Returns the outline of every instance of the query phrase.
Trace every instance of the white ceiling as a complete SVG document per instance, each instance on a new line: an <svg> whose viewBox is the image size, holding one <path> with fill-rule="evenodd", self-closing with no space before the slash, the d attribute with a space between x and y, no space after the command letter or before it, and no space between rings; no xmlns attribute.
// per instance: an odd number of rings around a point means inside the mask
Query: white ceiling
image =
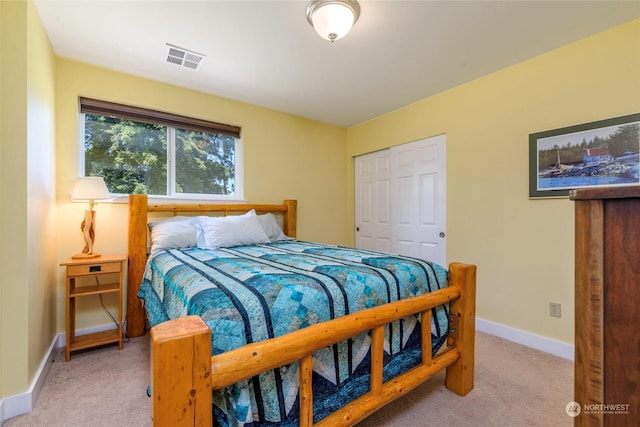
<svg viewBox="0 0 640 427"><path fill-rule="evenodd" d="M402 1L398 0L374 1L361 0L361 16L349 35L333 44L319 37L305 19L306 1L292 1L88 0L34 0L56 55L345 127L352 126L532 57L633 19L640 17L640 1ZM206 55L202 70L194 71L166 62L164 55L166 42Z"/></svg>

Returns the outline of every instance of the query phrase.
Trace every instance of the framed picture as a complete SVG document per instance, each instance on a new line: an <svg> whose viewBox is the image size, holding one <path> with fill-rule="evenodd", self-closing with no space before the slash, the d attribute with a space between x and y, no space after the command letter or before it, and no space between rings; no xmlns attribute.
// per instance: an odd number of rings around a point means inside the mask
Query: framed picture
<svg viewBox="0 0 640 427"><path fill-rule="evenodd" d="M529 198L568 197L569 190L588 187L618 186L640 184L640 113L536 133L529 135Z"/></svg>

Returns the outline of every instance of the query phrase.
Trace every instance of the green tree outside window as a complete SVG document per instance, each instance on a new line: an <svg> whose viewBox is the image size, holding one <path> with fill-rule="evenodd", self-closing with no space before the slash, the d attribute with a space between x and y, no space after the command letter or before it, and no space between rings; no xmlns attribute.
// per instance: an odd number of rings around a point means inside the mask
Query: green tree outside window
<svg viewBox="0 0 640 427"><path fill-rule="evenodd" d="M235 193L236 155L236 139L232 136L172 128L99 115L85 114L84 131L85 176L103 176L111 193L126 194L170 195L175 194L216 195L231 195ZM169 170L170 159L174 159L175 171Z"/></svg>

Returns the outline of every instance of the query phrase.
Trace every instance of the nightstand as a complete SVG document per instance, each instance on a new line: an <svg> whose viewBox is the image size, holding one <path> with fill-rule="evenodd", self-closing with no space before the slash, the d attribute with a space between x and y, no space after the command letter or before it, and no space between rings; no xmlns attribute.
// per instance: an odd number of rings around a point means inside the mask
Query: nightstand
<svg viewBox="0 0 640 427"><path fill-rule="evenodd" d="M66 347L65 354L67 363L70 359L72 351L113 343L118 343L120 351L122 347L122 309L123 297L122 293L123 273L123 264L127 257L123 255L116 255L112 256L103 256L87 259L69 259L59 264L66 267ZM76 299L87 296L105 294L107 293L117 293L119 302L117 317L118 328L83 335L75 336Z"/></svg>

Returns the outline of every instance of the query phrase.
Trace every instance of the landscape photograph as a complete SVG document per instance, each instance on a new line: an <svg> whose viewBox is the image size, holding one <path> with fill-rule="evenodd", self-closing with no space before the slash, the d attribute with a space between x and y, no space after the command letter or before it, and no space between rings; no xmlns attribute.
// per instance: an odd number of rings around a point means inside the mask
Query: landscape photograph
<svg viewBox="0 0 640 427"><path fill-rule="evenodd" d="M640 184L640 121L631 122L566 133L562 132L548 136L534 137L531 142L535 142L536 164L536 187L538 191L553 190L564 190L587 187Z"/></svg>

